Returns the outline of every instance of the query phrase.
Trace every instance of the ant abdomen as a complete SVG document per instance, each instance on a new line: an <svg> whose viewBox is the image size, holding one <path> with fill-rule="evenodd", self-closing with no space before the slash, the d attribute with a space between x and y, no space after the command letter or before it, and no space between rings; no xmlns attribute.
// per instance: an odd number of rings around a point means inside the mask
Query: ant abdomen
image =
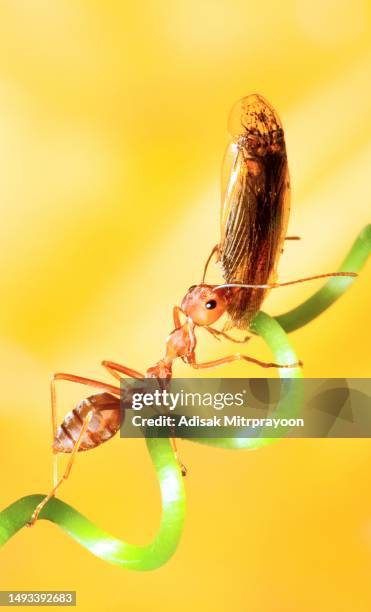
<svg viewBox="0 0 371 612"><path fill-rule="evenodd" d="M78 449L80 451L89 450L98 446L111 438L116 434L120 427L121 420L120 399L109 393L103 393L95 394L83 400L71 411L66 416L57 431L53 444L53 451L63 453L71 453L80 433L85 419L91 412L91 417Z"/></svg>

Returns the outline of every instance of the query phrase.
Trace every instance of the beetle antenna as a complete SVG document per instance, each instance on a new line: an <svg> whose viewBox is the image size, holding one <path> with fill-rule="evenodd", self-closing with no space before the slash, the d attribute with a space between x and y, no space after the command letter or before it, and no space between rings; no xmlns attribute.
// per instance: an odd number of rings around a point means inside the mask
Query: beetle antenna
<svg viewBox="0 0 371 612"><path fill-rule="evenodd" d="M214 291L220 289L237 287L235 288L247 288L268 289L291 285L322 278L329 277L357 277L359 274L352 272L333 272L335 273L330 273L308 277L299 279L292 281L281 283L259 284L228 283L217 286L213 288Z"/></svg>

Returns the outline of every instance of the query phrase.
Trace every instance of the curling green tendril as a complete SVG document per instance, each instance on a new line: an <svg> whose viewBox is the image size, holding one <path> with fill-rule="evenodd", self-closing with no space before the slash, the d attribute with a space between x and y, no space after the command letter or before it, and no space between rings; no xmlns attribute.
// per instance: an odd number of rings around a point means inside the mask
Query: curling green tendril
<svg viewBox="0 0 371 612"><path fill-rule="evenodd" d="M162 511L162 517L159 529L153 541L149 544L143 547L131 545L113 537L96 526L84 516L68 504L56 498L51 499L41 512L39 518L48 520L57 524L74 539L97 556L106 561L120 566L135 570L150 570L161 566L172 556L180 539L184 522L185 508L185 494L183 480L168 439L146 439L147 446L159 480L161 493ZM33 511L45 495L31 495L18 500L4 510L0 515L0 546L3 544L29 521ZM31 529L37 529L37 525Z"/></svg>
<svg viewBox="0 0 371 612"><path fill-rule="evenodd" d="M276 317L277 321L288 334L305 325L317 317L336 301L356 280L354 277L335 277L329 279L320 290L315 293L300 305L288 312ZM341 272L359 272L367 261L371 251L371 223L363 229L354 243L350 251L337 271Z"/></svg>
<svg viewBox="0 0 371 612"><path fill-rule="evenodd" d="M129 544L113 537L96 526L88 519L72 507L59 499L51 499L43 509L39 517L57 524L77 542L105 561L133 570L151 570L160 567L174 554L181 536L185 515L185 498L184 483L170 445L168 439L146 439L147 447L157 475L161 492L162 516L158 532L152 542L142 547ZM292 363L298 360L286 334L308 323L318 316L342 295L355 280L352 278L337 277L328 280L322 288L298 307L274 319L262 312L258 313L252 321L252 330L263 338L271 350L276 361L281 362ZM29 521L33 511L44 495L30 495L16 501L0 513L0 547L7 541ZM285 384L292 383L277 406L276 414L282 416L287 414L291 416L300 410L302 397L301 372L299 368L291 369L280 369L279 374ZM371 225L369 225L360 234L338 271L359 272L367 260L371 250ZM258 438L196 439L211 446L233 449L257 449L276 440L262 436Z"/></svg>

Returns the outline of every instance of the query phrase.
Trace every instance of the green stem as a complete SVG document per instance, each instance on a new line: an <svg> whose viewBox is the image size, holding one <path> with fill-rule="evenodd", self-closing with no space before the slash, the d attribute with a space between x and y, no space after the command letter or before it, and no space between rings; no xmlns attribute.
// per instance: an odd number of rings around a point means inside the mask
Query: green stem
<svg viewBox="0 0 371 612"><path fill-rule="evenodd" d="M323 287L307 300L294 309L273 319L261 311L255 316L251 324L251 330L262 337L270 348L277 362L290 363L298 361L296 354L290 344L286 334L304 325L314 319L333 304L353 283L356 279L352 277L334 277L325 283ZM367 225L361 232L340 267L339 271L359 272L365 264L371 252L371 225ZM276 439L260 437L252 438L234 437L236 438L205 438L191 439L193 441L227 449L255 449L266 446ZM291 417L295 416L295 412L301 409L303 388L298 380L286 393L283 388L282 398L278 404L274 416L278 417L287 414ZM291 370L280 369L279 373L281 378L301 378L301 372L298 368Z"/></svg>
<svg viewBox="0 0 371 612"><path fill-rule="evenodd" d="M48 520L57 524L74 539L97 556L106 561L133 570L151 570L160 567L173 555L178 545L183 527L185 512L185 493L182 477L168 439L148 439L147 444L150 455L157 473L160 485L162 505L162 516L159 529L153 541L147 545L142 547L131 545L115 538L97 527L85 517L69 505L56 498L51 499L41 512L39 518ZM43 499L44 495L32 495L19 499L0 513L0 547L29 521L33 511L39 502ZM37 530L37 524L31 528Z"/></svg>
<svg viewBox="0 0 371 612"><path fill-rule="evenodd" d="M173 555L179 542L183 527L185 511L185 495L182 477L169 442L165 439L147 439L147 446L159 480L162 505L162 516L159 529L153 541L143 547L134 546L117 539L100 529L72 507L58 499L52 498L40 514L40 519L46 519L58 525L80 544L105 561L134 570L150 570L160 567ZM252 329L263 338L270 348L278 362L293 363L297 361L297 357L288 340L286 333L294 330L314 319L339 298L352 283L353 279L341 278L337 277L327 282L324 287L301 305L291 311L273 319L261 311L257 314L251 324ZM0 547L30 520L33 511L44 495L31 495L18 500L0 513ZM299 368L280 369L279 374L287 386L277 407L276 416L292 416L298 413L302 404L302 374ZM365 263L371 251L371 226L367 226L361 233L339 271L359 271ZM261 437L257 438L198 439L197 441L218 447L238 449L256 449L271 443L275 439Z"/></svg>
<svg viewBox="0 0 371 612"><path fill-rule="evenodd" d="M328 280L321 289L297 307L281 315L276 317L276 319L286 332L289 333L305 325L317 317L334 303L353 283L357 279L350 277L335 277ZM359 272L365 264L371 252L371 225L367 225L361 232L338 270L344 272Z"/></svg>
<svg viewBox="0 0 371 612"><path fill-rule="evenodd" d="M252 331L260 335L265 341L273 353L276 362L284 364L290 364L298 362L297 356L289 341L285 332L275 319L260 311L254 318L251 324ZM295 418L300 412L303 398L302 371L300 367L290 368L279 368L279 374L281 379L290 379L282 382L281 398L272 417L279 418ZM274 438L265 438L262 431L262 436L254 438L250 438L237 435L231 438L195 438L189 439L195 442L206 444L216 447L228 449L247 449L252 450L264 447L279 439L278 437ZM283 435L284 431L279 432Z"/></svg>

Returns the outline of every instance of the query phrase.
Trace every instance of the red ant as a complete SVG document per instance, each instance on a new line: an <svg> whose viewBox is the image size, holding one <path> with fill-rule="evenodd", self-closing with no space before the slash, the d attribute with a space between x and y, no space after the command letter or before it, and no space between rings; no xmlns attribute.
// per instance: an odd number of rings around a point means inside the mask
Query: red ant
<svg viewBox="0 0 371 612"><path fill-rule="evenodd" d="M109 361L103 361L102 365L119 381L122 375L138 379L151 378L171 380L173 363L178 357L195 369L211 368L238 360L243 360L268 368L290 368L301 366L301 362L289 364L267 363L240 353L201 363L196 360L196 327L202 327L218 339L224 338L237 343L245 343L249 338L238 340L211 326L225 314L229 315L229 326L247 329L253 317L258 311L268 289L329 276L357 276L353 273L326 274L280 284L275 282L277 265L284 240L298 237L286 237L289 208L289 178L283 129L277 114L270 104L256 93L242 99L233 108L229 122L230 141L224 163L227 179L222 199L221 239L207 260L202 284L191 286L180 305L173 308L174 328L166 340L165 355L153 366L148 368L145 375L125 366ZM112 437L120 427L121 416L120 403L120 387L91 379L58 372L51 381L51 404L52 408L54 465L54 487L36 508L29 524L34 524L41 510L69 475L77 452L94 448ZM101 389L103 393L92 395L80 402L66 417L57 430L55 385L57 380L65 380ZM215 252L220 263L226 284L210 285L204 282L207 266ZM71 457L61 478L58 478L56 456L58 452L70 453ZM183 476L187 471L178 456L175 437L170 440ZM181 315L186 318L181 322Z"/></svg>
<svg viewBox="0 0 371 612"><path fill-rule="evenodd" d="M54 485L51 491L34 510L29 526L34 525L42 508L54 496L63 482L68 478L77 452L94 448L114 436L120 428L121 413L120 408L120 387L92 379L65 373L56 373L51 380L51 399L53 430L54 474ZM145 375L128 367L109 361L103 361L102 365L119 381L123 375L137 379L150 378L171 379L173 363L178 357L195 369L211 368L238 360L242 360L256 364L265 368L291 368L302 366L301 362L289 364L280 364L262 361L238 352L215 360L199 363L196 358L196 328L201 327L218 339L222 337L237 343L245 343L249 338L238 340L211 326L226 313L237 292L252 285L227 284L223 285L210 285L204 283L191 286L182 301L181 307L175 306L173 310L174 328L166 340L165 356L153 366L148 368ZM57 430L56 399L56 383L60 379L101 389L104 393L94 394L83 400L67 415ZM62 476L58 478L56 456L59 452L72 454ZM187 470L179 459L175 438L171 439L175 457L184 476ZM327 276L348 276L352 273L327 274L282 284L286 285ZM253 286L257 288L266 289L278 287L279 283ZM183 324L180 318L182 314L186 318Z"/></svg>

